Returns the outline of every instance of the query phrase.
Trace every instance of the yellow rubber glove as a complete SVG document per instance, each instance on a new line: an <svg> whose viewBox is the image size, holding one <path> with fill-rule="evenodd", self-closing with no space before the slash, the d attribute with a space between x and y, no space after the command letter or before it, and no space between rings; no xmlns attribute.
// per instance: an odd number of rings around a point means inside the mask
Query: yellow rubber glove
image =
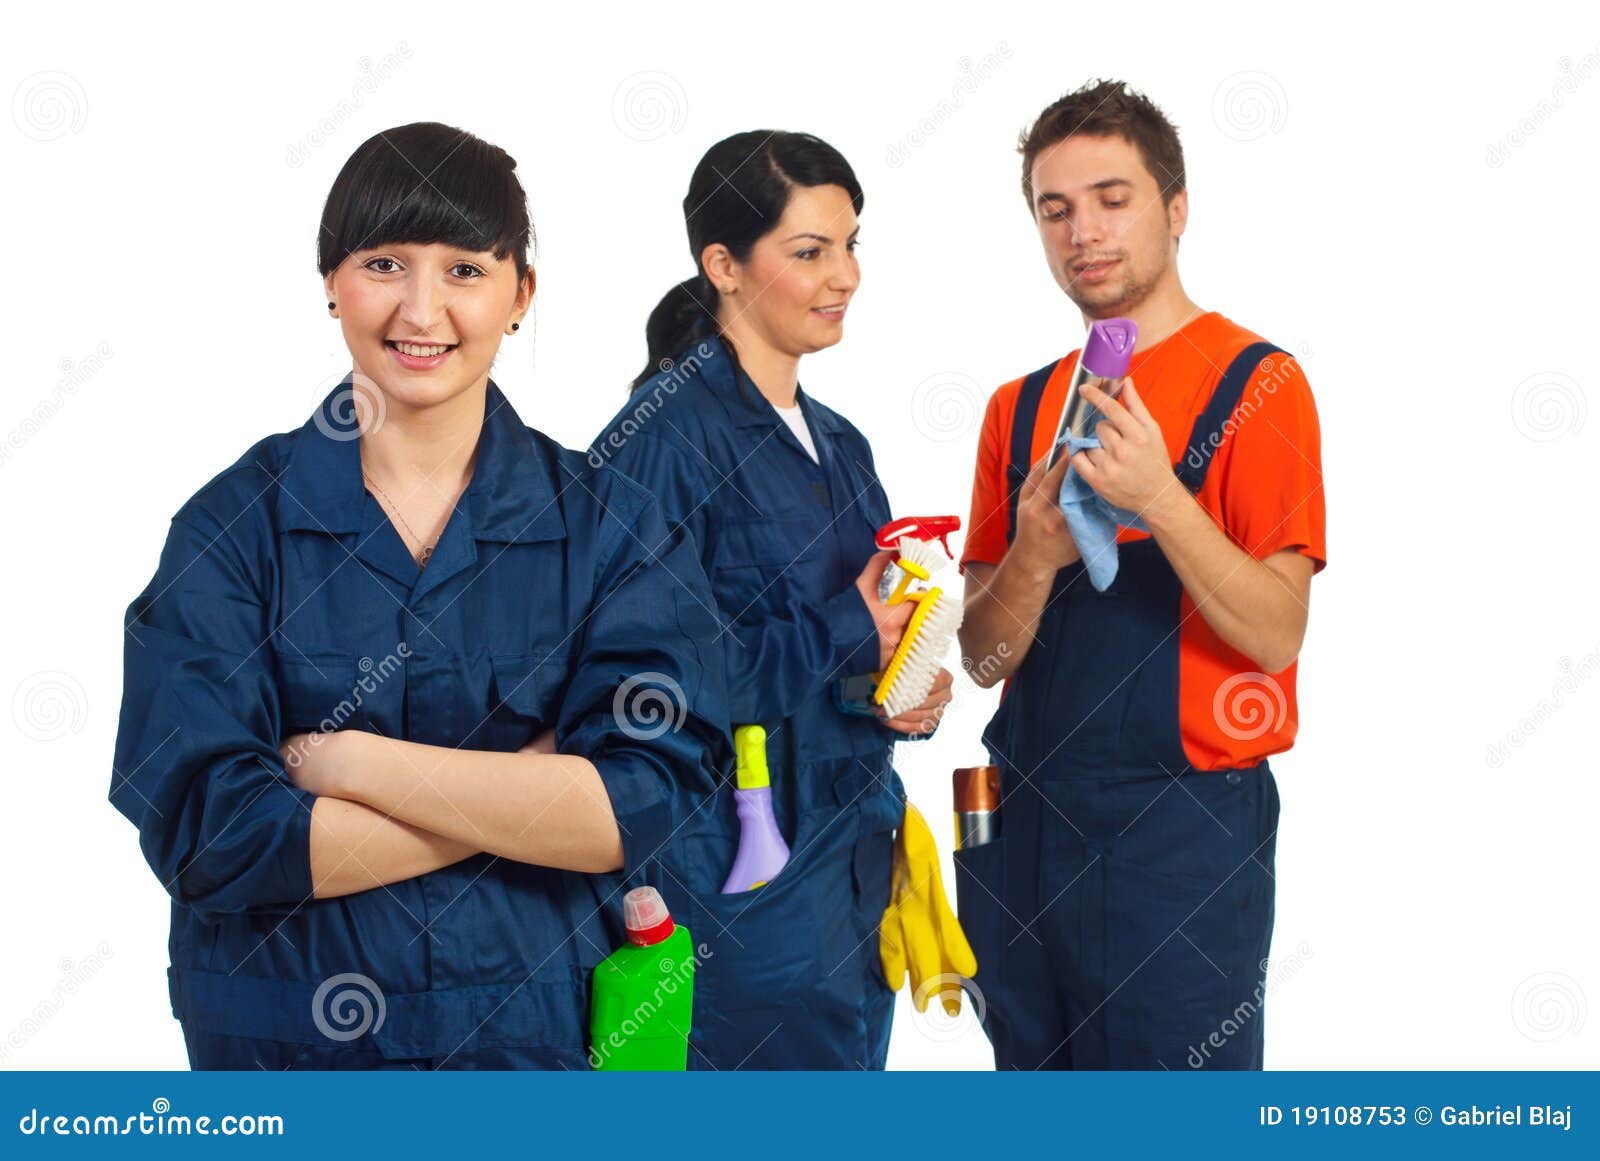
<svg viewBox="0 0 1600 1161"><path fill-rule="evenodd" d="M880 926L880 953L886 981L890 989L898 991L909 969L916 1010L925 1012L929 996L925 988L938 989L943 1007L951 1017L959 1016L962 992L954 977L972 978L977 970L977 961L944 892L937 845L924 818L909 801L894 847L891 899Z"/></svg>

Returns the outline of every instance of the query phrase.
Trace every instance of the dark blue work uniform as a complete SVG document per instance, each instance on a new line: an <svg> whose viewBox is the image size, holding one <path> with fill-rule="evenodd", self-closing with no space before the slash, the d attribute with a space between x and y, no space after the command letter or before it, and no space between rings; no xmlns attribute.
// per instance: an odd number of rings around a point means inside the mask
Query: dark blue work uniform
<svg viewBox="0 0 1600 1161"><path fill-rule="evenodd" d="M302 429L263 439L176 514L155 577L127 611L124 694L110 801L138 826L145 856L172 897L169 992L195 1067L586 1067L591 969L623 942L622 888L662 880L654 857L710 790L728 756L716 623L697 597L704 582L692 544L669 533L644 490L524 426L491 380L474 473L426 567L420 569L362 480L357 432L334 421L349 378ZM312 796L289 782L278 749L287 734L355 728L431 745L513 752L551 726L561 751L589 757L600 774L621 828L625 865L618 875L581 874L480 854L434 872L340 898L314 899L308 858ZM653 700L668 718L633 718L627 699Z"/></svg>
<svg viewBox="0 0 1600 1161"><path fill-rule="evenodd" d="M1179 730L1179 640L1181 583L1153 536L1120 544L1117 575L1106 592L1095 591L1081 561L1059 571L1030 647L983 739L1002 774L999 838L955 853L959 914L980 966L975 979L986 1001L984 1023L1001 1069L1261 1068L1264 982L1274 912L1273 867L1280 800L1266 760L1244 769L1213 771L1192 769ZM1218 384L1175 468L1179 481L1198 494L1251 370L1274 348L1264 344L1244 350ZM1012 428L1008 544L1015 534L1018 491L1030 467L1034 421L1053 363L1023 381Z"/></svg>
<svg viewBox="0 0 1600 1161"><path fill-rule="evenodd" d="M670 369L641 385L591 447L591 461L608 462L646 486L659 500L669 525L691 531L711 583L710 600L724 626L713 640L724 652L732 723L764 725L776 816L793 854L776 878L750 893L720 895L737 847L738 823L728 783L676 842L668 873L688 896L691 929L711 953L698 972L691 1068L883 1068L894 997L882 978L877 932L889 898L893 835L904 813L904 790L891 764L893 733L873 718L843 714L831 693L834 680L877 670L880 650L874 623L854 584L891 512L866 440L848 421L801 392L796 395L821 459L815 462L747 376L737 370L721 340L713 339L682 353Z"/></svg>

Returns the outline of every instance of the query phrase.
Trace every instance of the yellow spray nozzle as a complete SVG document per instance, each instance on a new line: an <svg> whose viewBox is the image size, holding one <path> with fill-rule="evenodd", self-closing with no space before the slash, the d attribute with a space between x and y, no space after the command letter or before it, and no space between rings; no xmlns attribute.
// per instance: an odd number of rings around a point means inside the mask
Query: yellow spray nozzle
<svg viewBox="0 0 1600 1161"><path fill-rule="evenodd" d="M914 561L902 556L895 562L901 571L899 580L885 604L889 606L897 605L907 598L910 585L916 580L927 581L930 575L927 569Z"/></svg>
<svg viewBox="0 0 1600 1161"><path fill-rule="evenodd" d="M734 731L734 744L736 756L736 787L741 790L766 787L770 785L765 746L766 734L764 727L758 724L738 725Z"/></svg>

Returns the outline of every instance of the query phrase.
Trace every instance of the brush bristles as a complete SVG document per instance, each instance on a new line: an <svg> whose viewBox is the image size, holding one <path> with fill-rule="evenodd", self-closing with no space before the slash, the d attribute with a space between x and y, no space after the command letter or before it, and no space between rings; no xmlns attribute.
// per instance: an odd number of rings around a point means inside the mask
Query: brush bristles
<svg viewBox="0 0 1600 1161"><path fill-rule="evenodd" d="M934 542L926 541L910 536L900 538L897 547L898 555L903 559L913 562L923 568L931 577L948 565L949 560Z"/></svg>
<svg viewBox="0 0 1600 1161"><path fill-rule="evenodd" d="M923 621L915 640L909 646L904 662L883 702L890 718L897 717L921 704L929 694L951 643L962 624L963 605L957 594L940 593Z"/></svg>

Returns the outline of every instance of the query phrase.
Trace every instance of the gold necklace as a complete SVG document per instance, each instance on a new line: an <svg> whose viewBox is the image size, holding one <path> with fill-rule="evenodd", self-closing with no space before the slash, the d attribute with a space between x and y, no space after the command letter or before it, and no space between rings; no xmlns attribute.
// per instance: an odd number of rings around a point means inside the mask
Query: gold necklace
<svg viewBox="0 0 1600 1161"><path fill-rule="evenodd" d="M431 542L425 542L410 525L386 491L364 472L363 477L368 484L375 488L391 513L392 513L415 541L423 546L418 561L419 567L426 567L437 543L437 538Z"/></svg>

